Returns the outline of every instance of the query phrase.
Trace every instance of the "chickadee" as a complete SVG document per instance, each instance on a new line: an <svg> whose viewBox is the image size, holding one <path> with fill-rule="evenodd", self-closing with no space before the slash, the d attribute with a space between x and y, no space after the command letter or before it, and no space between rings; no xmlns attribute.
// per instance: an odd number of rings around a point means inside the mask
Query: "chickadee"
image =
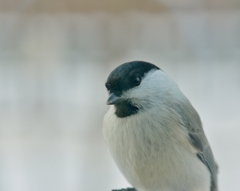
<svg viewBox="0 0 240 191"><path fill-rule="evenodd" d="M103 133L111 154L118 167L129 183L139 191L217 191L217 167L209 144L203 130L201 121L198 114L189 101L183 94L173 80L164 72L158 67L150 63L139 61L134 61L120 65L110 73L106 83L106 87L110 95L107 102L110 107L104 118L103 125Z"/></svg>

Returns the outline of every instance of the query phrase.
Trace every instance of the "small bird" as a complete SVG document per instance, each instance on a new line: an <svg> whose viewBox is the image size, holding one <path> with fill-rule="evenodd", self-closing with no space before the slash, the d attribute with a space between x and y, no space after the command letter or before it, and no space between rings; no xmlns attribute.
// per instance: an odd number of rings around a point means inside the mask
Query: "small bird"
<svg viewBox="0 0 240 191"><path fill-rule="evenodd" d="M155 65L142 61L133 61L122 64L112 71L108 77L105 85L109 93L109 97L107 103L110 107L103 120L103 134L112 156L116 164L121 172L132 186L139 191L217 191L217 174L218 168L215 162L210 146L204 133L199 115L189 101L180 90L177 85L165 72Z"/></svg>

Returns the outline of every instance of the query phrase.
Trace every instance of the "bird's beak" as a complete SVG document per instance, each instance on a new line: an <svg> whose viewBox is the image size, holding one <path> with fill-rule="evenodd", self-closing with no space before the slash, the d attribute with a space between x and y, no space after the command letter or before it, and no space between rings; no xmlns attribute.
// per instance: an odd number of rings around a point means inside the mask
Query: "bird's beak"
<svg viewBox="0 0 240 191"><path fill-rule="evenodd" d="M108 105L112 105L118 103L121 99L122 98L117 96L113 93L111 93L108 99L106 104Z"/></svg>

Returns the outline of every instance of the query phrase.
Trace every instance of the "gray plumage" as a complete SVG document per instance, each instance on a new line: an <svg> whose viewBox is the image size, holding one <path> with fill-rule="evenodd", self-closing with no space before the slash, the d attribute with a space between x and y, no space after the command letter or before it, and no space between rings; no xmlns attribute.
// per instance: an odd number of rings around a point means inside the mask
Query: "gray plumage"
<svg viewBox="0 0 240 191"><path fill-rule="evenodd" d="M186 128L189 135L189 140L192 145L196 148L198 152L197 155L202 162L206 165L210 172L212 178L211 191L217 191L217 176L218 168L216 163L215 163L213 155L210 146L203 130L201 121L199 115L188 100L186 100L189 104L180 103L182 102L178 103L173 102L169 103L169 107L173 109L174 110L172 111L177 113L179 119L179 123ZM187 115L190 114L192 115Z"/></svg>

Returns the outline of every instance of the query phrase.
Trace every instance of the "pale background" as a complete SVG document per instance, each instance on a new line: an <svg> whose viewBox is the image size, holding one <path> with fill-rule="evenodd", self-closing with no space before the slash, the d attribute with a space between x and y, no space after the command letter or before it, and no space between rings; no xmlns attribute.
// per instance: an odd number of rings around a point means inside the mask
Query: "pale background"
<svg viewBox="0 0 240 191"><path fill-rule="evenodd" d="M240 0L90 0L86 1L80 0L0 0L0 191L109 191L113 188L120 188L129 186L116 167L109 154L101 132L103 115L108 110L106 105L107 93L104 86L105 81L110 71L123 62L134 60L143 60L151 62L159 66L173 78L198 111L202 119L206 133L220 168L219 179L220 191L238 191L240 178L240 31Z"/></svg>

